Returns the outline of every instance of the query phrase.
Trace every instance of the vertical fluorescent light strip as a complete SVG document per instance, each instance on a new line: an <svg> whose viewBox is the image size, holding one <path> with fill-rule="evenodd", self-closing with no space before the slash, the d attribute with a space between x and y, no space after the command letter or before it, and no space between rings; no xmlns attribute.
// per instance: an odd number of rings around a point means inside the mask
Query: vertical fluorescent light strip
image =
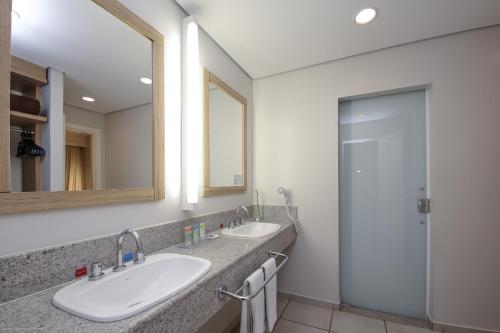
<svg viewBox="0 0 500 333"><path fill-rule="evenodd" d="M201 80L201 74L199 58L198 30L198 26L192 16L186 19L184 32L185 34L185 79L185 95L186 128L185 126L186 134L186 165L185 169L186 175L185 181L186 187L185 191L186 195L186 201L188 205L193 205L198 203L198 198L199 184L201 169L201 151L202 129Z"/></svg>

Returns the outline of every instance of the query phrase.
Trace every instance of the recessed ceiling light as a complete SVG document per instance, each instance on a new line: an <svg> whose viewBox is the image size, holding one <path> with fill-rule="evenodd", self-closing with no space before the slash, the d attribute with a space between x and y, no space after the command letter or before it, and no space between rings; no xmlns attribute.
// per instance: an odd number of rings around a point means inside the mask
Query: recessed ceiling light
<svg viewBox="0 0 500 333"><path fill-rule="evenodd" d="M81 98L83 99L82 100L86 101L87 102L94 102L95 100L94 98L85 96Z"/></svg>
<svg viewBox="0 0 500 333"><path fill-rule="evenodd" d="M152 79L151 79L147 77L143 77L141 78L140 79L140 80L143 84L150 85L152 84Z"/></svg>
<svg viewBox="0 0 500 333"><path fill-rule="evenodd" d="M366 8L361 10L356 14L354 18L355 22L359 25L363 25L368 23L374 20L376 17L378 13L377 9L373 8Z"/></svg>
<svg viewBox="0 0 500 333"><path fill-rule="evenodd" d="M15 11L17 10L13 10L12 9L11 14L13 20L15 19L19 20L20 19L20 15L19 12Z"/></svg>

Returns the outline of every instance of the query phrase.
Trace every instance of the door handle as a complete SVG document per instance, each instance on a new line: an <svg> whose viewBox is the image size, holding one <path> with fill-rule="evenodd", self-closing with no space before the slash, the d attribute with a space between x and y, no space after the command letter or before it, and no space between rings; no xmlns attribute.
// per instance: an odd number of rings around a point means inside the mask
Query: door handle
<svg viewBox="0 0 500 333"><path fill-rule="evenodd" d="M417 205L417 209L419 213L426 214L430 213L430 199L424 198L426 199L418 199Z"/></svg>

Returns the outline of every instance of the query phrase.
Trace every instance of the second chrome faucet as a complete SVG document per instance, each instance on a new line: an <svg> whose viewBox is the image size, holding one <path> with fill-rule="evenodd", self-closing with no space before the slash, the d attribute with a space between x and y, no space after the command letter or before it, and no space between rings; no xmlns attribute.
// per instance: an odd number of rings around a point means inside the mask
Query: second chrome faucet
<svg viewBox="0 0 500 333"><path fill-rule="evenodd" d="M238 218L239 214L242 209L245 212L247 220L250 217L248 209L244 206L238 206L235 212L234 220L230 222L229 227L231 229L235 227L244 223L244 218L241 218L239 221Z"/></svg>

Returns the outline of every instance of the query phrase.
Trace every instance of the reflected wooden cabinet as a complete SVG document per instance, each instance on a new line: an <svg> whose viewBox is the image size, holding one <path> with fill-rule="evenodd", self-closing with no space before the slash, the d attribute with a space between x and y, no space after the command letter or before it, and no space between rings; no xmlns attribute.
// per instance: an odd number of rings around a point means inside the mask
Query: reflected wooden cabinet
<svg viewBox="0 0 500 333"><path fill-rule="evenodd" d="M11 56L10 88L22 94L18 95L10 94L10 140L15 149L18 139L23 140L22 136L30 135L36 145L41 145L41 124L47 122L47 117L41 115L41 87L47 84L46 68L17 57ZM35 192L41 190L41 156L23 157L20 162L21 175L20 173L22 187L16 190L19 192Z"/></svg>

